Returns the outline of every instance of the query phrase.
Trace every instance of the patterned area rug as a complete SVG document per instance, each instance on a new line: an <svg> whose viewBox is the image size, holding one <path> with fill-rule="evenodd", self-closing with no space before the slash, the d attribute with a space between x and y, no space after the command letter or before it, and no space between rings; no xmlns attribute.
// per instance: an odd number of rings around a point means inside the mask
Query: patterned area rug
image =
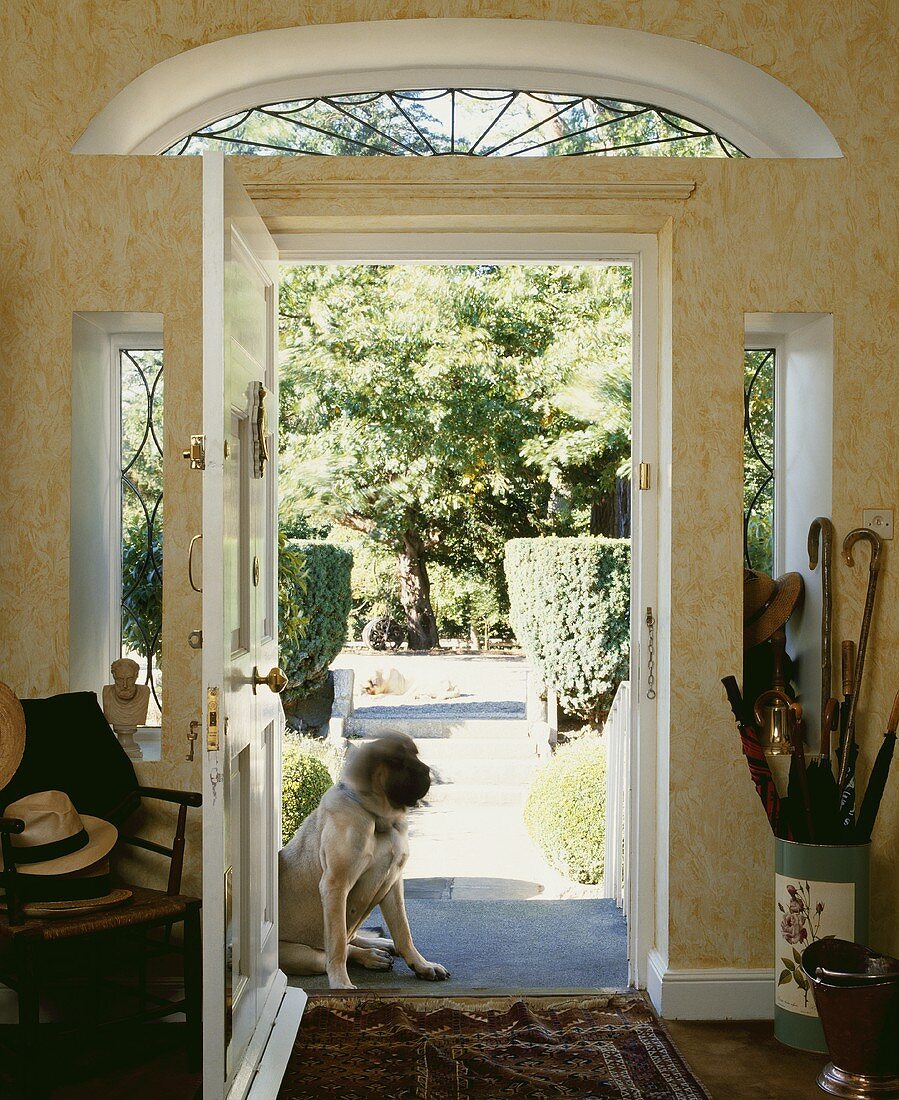
<svg viewBox="0 0 899 1100"><path fill-rule="evenodd" d="M622 1100L708 1100L709 1094L692 1075L646 1001L637 995L609 995L600 997L408 998L322 996L310 998L280 1091L280 1100L503 1100L507 1098L614 1098Z"/></svg>

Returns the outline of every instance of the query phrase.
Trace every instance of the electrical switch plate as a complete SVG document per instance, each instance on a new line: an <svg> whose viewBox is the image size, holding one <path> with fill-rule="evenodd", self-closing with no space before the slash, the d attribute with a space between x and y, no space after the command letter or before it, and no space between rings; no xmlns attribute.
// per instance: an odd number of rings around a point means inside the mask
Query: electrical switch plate
<svg viewBox="0 0 899 1100"><path fill-rule="evenodd" d="M863 509L863 522L865 527L874 531L884 540L891 540L893 536L893 510L884 508Z"/></svg>

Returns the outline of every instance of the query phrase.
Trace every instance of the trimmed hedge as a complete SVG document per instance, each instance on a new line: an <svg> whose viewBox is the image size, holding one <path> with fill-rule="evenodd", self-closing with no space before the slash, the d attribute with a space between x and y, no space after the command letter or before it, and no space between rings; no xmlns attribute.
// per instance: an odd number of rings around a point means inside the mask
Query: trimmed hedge
<svg viewBox="0 0 899 1100"><path fill-rule="evenodd" d="M346 642L351 599L350 581L353 559L350 551L331 543L313 540L284 540L279 557L279 625L281 666L291 681L285 692L285 701L302 698L322 683L332 662Z"/></svg>
<svg viewBox="0 0 899 1100"><path fill-rule="evenodd" d="M578 883L599 884L603 878L605 847L606 752L604 742L593 735L559 747L551 760L539 771L532 784L524 810L524 820L532 840L540 847L551 866Z"/></svg>
<svg viewBox="0 0 899 1100"><path fill-rule="evenodd" d="M594 724L610 706L619 682L628 677L630 594L630 540L588 536L572 538L549 537L511 540L506 545L505 566L510 602L510 622L518 640L548 686L556 691L561 708Z"/></svg>

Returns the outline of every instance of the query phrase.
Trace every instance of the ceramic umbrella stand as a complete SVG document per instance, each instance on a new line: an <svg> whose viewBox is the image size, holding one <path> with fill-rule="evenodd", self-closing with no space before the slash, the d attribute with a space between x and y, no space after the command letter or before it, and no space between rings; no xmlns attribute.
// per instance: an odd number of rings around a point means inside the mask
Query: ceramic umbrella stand
<svg viewBox="0 0 899 1100"><path fill-rule="evenodd" d="M775 1036L783 1043L803 1050L826 1053L827 1049L811 986L801 967L803 950L829 935L867 944L869 929L869 866L870 844L850 845L803 844L776 838L775 843Z"/></svg>

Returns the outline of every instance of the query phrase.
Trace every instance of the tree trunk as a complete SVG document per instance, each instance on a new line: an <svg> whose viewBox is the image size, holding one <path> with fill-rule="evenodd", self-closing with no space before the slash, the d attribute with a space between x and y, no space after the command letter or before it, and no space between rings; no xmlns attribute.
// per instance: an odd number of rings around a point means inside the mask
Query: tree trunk
<svg viewBox="0 0 899 1100"><path fill-rule="evenodd" d="M439 644L436 622L430 599L430 584L427 572L424 549L421 539L415 532L406 531L403 538L403 548L398 555L398 569L400 584L400 598L407 618L409 648L413 650L425 650L436 648Z"/></svg>

